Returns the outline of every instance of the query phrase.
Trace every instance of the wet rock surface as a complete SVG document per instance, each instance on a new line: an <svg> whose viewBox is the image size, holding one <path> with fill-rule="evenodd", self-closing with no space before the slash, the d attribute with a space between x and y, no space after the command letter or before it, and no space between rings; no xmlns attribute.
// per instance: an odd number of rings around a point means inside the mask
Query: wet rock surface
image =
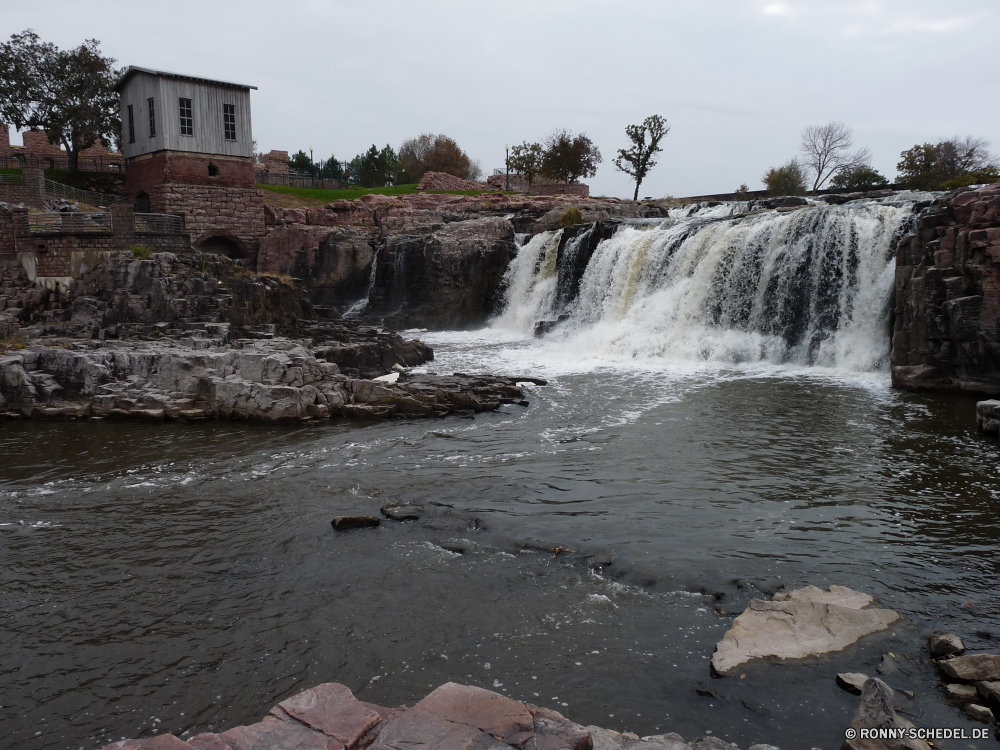
<svg viewBox="0 0 1000 750"><path fill-rule="evenodd" d="M518 701L485 689L453 683L442 685L412 707L385 708L358 701L348 687L335 683L324 683L291 697L275 706L261 722L216 733L200 733L185 741L169 733L145 739L124 740L107 745L103 750L364 750L368 748L404 750L608 750L740 750L735 746L709 734L690 743L673 733L643 737L575 723L558 712ZM748 750L779 750L771 745L754 745Z"/></svg>
<svg viewBox="0 0 1000 750"><path fill-rule="evenodd" d="M753 598L744 613L737 617L732 626L718 645L712 659L712 668L718 673L724 673L752 659L768 657L783 659L794 659L841 650L866 635L885 629L899 618L898 613L885 609L864 609L874 602L872 596L838 586L825 590L810 586L785 593L776 594L770 602Z"/></svg>

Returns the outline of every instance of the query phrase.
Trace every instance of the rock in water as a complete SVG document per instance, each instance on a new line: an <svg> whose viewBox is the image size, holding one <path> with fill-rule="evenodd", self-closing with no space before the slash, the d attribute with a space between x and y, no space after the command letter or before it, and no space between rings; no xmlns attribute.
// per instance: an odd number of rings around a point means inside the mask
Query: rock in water
<svg viewBox="0 0 1000 750"><path fill-rule="evenodd" d="M962 654L965 650L964 644L958 636L952 633L937 631L930 636L929 643L930 654L935 657L942 656L948 657Z"/></svg>
<svg viewBox="0 0 1000 750"><path fill-rule="evenodd" d="M976 702L980 700L980 695L975 686L960 684L950 684L945 686L945 690L948 698L959 705L963 705L967 703ZM984 684L993 684L991 683L981 683Z"/></svg>
<svg viewBox="0 0 1000 750"><path fill-rule="evenodd" d="M894 691L882 681L873 677L865 683L856 713L850 727L856 730L881 728L892 729L904 729L912 727L912 723L896 715L893 706ZM846 750L930 750L930 746L922 740L916 739L888 740L876 740L855 738L846 740L842 747Z"/></svg>
<svg viewBox="0 0 1000 750"><path fill-rule="evenodd" d="M410 520L418 520L421 516L423 508L420 506L392 504L387 504L381 508L381 512L387 519L399 521Z"/></svg>
<svg viewBox="0 0 1000 750"><path fill-rule="evenodd" d="M837 675L836 679L837 685L846 690L855 694L860 694L869 677L862 673L842 673Z"/></svg>
<svg viewBox="0 0 1000 750"><path fill-rule="evenodd" d="M375 516L338 516L332 522L333 528L339 531L361 528L376 527L380 525L380 519Z"/></svg>
<svg viewBox="0 0 1000 750"><path fill-rule="evenodd" d="M985 723L994 724L996 721L993 712L988 707L973 703L963 706L966 712L971 718Z"/></svg>
<svg viewBox="0 0 1000 750"><path fill-rule="evenodd" d="M989 654L977 654L975 655L962 656L938 662L939 666L946 675L955 679L966 681L991 681L1000 680L1000 656Z"/></svg>
<svg viewBox="0 0 1000 750"><path fill-rule="evenodd" d="M866 635L885 629L899 618L898 613L885 609L862 609L874 601L872 596L834 585L827 591L810 586L800 589L775 595L771 601L753 599L719 643L712 658L712 668L720 675L754 658L775 657L782 659L799 658L841 650Z"/></svg>

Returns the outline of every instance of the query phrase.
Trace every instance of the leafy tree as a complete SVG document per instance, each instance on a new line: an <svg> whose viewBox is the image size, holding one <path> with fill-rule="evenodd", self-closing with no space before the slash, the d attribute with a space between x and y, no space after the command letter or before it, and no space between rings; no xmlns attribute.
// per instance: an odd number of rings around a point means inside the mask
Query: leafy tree
<svg viewBox="0 0 1000 750"><path fill-rule="evenodd" d="M582 177L593 177L596 173L598 164L604 161L600 151L586 135L582 133L574 137L567 129L560 129L553 132L546 140L540 173L547 177L567 183L575 182Z"/></svg>
<svg viewBox="0 0 1000 750"><path fill-rule="evenodd" d="M381 151L373 144L368 151L354 159L352 163L352 172L355 176L355 181L363 187L380 187L394 184L396 180L398 167L398 159L394 150L387 144Z"/></svg>
<svg viewBox="0 0 1000 750"><path fill-rule="evenodd" d="M436 135L427 133L403 142L400 146L398 156L400 173L399 178L402 183L417 183L427 171L444 172L463 179L477 179L481 174L481 167L472 161L453 139L442 134Z"/></svg>
<svg viewBox="0 0 1000 750"><path fill-rule="evenodd" d="M530 143L526 141L519 145L513 146L510 151L509 167L512 171L525 177L528 189L541 169L543 158L543 147L537 143Z"/></svg>
<svg viewBox="0 0 1000 750"><path fill-rule="evenodd" d="M121 130L119 99L114 87L122 72L114 67L116 60L101 55L98 40L87 40L75 49L61 50L51 43L42 42L31 29L11 36L10 41L0 45L0 118L14 125L18 130L38 128L45 131L50 143L61 143L67 153L69 171L77 171L79 152L101 141L105 146L120 142Z"/></svg>
<svg viewBox="0 0 1000 750"><path fill-rule="evenodd" d="M317 172L317 168L310 158L304 151L300 150L289 158L288 162L290 171L302 174L306 174L315 175Z"/></svg>
<svg viewBox="0 0 1000 750"><path fill-rule="evenodd" d="M734 193L733 201L744 201L749 200L749 188L744 182Z"/></svg>
<svg viewBox="0 0 1000 750"><path fill-rule="evenodd" d="M806 191L806 176L802 167L796 159L793 159L781 167L769 169L762 179L767 189L769 195L775 196L790 195L803 195Z"/></svg>
<svg viewBox="0 0 1000 750"><path fill-rule="evenodd" d="M869 166L859 165L853 167L843 168L834 175L830 184L834 188L852 191L868 191L887 187L890 183L884 176Z"/></svg>
<svg viewBox="0 0 1000 750"><path fill-rule="evenodd" d="M638 194L641 183L648 173L656 164L655 155L662 150L658 144L669 131L669 127L663 117L658 115L653 115L646 118L641 125L628 125L625 132L633 145L628 149L619 149L618 155L613 162L616 168L632 176L635 181L634 201L638 200ZM648 133L649 143L645 142Z"/></svg>
<svg viewBox="0 0 1000 750"><path fill-rule="evenodd" d="M956 137L934 145L927 143L919 145L901 153L901 159L897 165L897 181L908 189L927 190L948 190L975 184L994 182L1000 177L1000 166L995 158L988 152L988 141L968 136L964 138Z"/></svg>
<svg viewBox="0 0 1000 750"><path fill-rule="evenodd" d="M814 176L812 191L817 191L834 174L843 170L869 164L872 155L868 149L860 149L852 154L850 150L852 146L853 134L851 128L840 122L832 122L822 126L809 126L802 132L801 148L804 158L804 168Z"/></svg>

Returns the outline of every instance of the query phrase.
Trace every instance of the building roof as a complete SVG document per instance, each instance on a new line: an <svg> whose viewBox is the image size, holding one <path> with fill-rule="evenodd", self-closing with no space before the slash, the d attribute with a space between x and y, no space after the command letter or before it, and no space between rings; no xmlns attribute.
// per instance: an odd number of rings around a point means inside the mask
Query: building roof
<svg viewBox="0 0 1000 750"><path fill-rule="evenodd" d="M257 87L246 84L222 81L184 74L149 69L136 66L129 66L121 76L115 85L115 88L118 92L126 82L130 78L137 73L143 73L155 76L189 81L226 87L243 89L247 90L252 89L257 90Z"/></svg>

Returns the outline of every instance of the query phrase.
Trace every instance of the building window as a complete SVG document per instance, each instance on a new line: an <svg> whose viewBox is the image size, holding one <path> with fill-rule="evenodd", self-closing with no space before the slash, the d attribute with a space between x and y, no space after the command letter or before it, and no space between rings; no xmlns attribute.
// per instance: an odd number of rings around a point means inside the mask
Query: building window
<svg viewBox="0 0 1000 750"><path fill-rule="evenodd" d="M129 104L131 105L127 105L128 125L129 139L129 143L134 143L135 141L134 117L133 110L133 105Z"/></svg>
<svg viewBox="0 0 1000 750"><path fill-rule="evenodd" d="M194 136L192 109L192 100L189 98L179 98L180 122L180 135Z"/></svg>
<svg viewBox="0 0 1000 750"><path fill-rule="evenodd" d="M231 104L224 104L224 130L225 140L235 141L237 139L236 132L236 124L235 105Z"/></svg>
<svg viewBox="0 0 1000 750"><path fill-rule="evenodd" d="M149 138L155 137L156 133L154 98L148 98L147 101L149 120Z"/></svg>
<svg viewBox="0 0 1000 750"><path fill-rule="evenodd" d="M209 176L213 177L218 176L219 172L218 166L211 162L208 166L208 172Z"/></svg>

